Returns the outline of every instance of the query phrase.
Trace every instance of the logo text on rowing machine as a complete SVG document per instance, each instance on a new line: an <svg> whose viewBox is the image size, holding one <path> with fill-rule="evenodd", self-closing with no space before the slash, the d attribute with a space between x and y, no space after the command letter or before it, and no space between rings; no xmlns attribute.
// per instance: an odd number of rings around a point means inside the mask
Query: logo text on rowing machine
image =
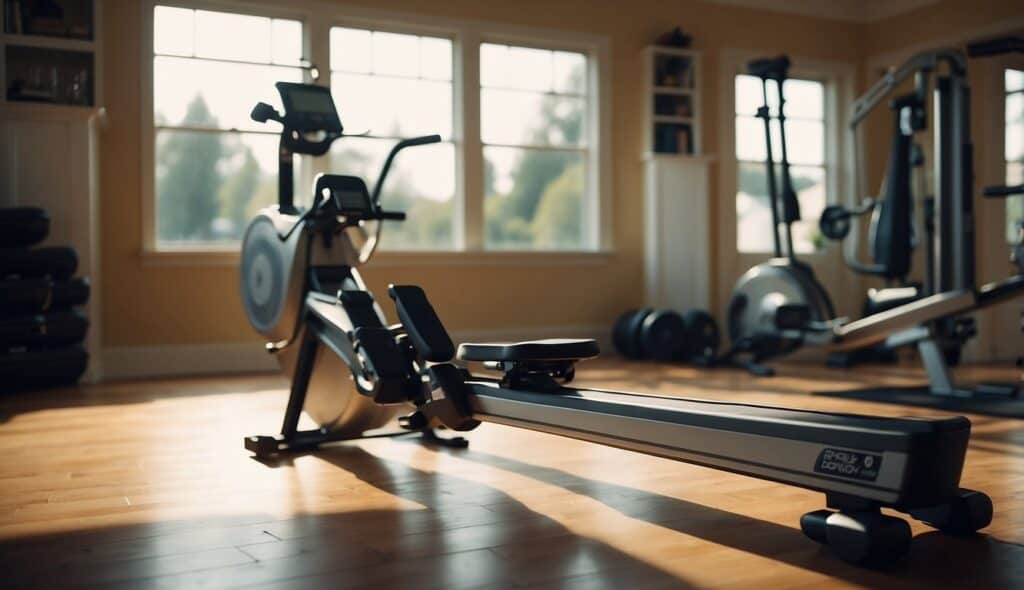
<svg viewBox="0 0 1024 590"><path fill-rule="evenodd" d="M826 448L819 454L814 468L814 472L830 475L866 481L875 481L879 474L882 462L882 456L878 455L842 449Z"/></svg>

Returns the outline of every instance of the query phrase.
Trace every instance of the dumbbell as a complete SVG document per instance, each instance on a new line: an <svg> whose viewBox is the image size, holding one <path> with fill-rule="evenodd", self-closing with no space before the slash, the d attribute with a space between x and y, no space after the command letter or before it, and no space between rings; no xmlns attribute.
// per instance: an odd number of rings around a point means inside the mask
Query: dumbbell
<svg viewBox="0 0 1024 590"><path fill-rule="evenodd" d="M613 342L619 353L629 359L653 359L663 361L688 361L700 364L709 364L716 354L720 341L720 336L717 324L711 315L701 310L692 310L684 316L672 310L657 310L650 307L625 312L617 320L613 329Z"/></svg>

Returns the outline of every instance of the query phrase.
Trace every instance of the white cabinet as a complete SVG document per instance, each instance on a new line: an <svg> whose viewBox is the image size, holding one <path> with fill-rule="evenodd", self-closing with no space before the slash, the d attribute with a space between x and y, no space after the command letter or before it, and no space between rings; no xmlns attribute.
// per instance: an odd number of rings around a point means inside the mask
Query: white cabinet
<svg viewBox="0 0 1024 590"><path fill-rule="evenodd" d="M710 233L709 167L712 159L708 157L651 154L645 157L645 281L646 306L672 309L681 313L694 308L711 310L711 263L712 247Z"/></svg>
<svg viewBox="0 0 1024 590"><path fill-rule="evenodd" d="M51 219L50 234L44 245L70 245L76 249L79 257L79 275L90 277L91 295L85 310L91 321L86 346L90 356L90 365L83 380L94 381L100 376L101 311L99 234L98 133L103 110L93 108L9 103L0 107L0 207L23 206L38 206L47 209Z"/></svg>

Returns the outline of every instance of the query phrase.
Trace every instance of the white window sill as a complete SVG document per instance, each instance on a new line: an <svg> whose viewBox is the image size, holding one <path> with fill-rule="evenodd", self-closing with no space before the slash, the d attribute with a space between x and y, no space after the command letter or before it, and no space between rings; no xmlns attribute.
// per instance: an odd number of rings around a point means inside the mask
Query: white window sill
<svg viewBox="0 0 1024 590"><path fill-rule="evenodd" d="M457 267L471 266L482 267L500 267L504 266L535 267L603 266L608 264L616 254L610 251L567 252L563 251L493 251L489 252L445 251L385 251L376 253L367 265L373 268L380 267L448 266ZM240 255L237 250L215 250L166 249L142 251L141 256L143 267L238 267Z"/></svg>

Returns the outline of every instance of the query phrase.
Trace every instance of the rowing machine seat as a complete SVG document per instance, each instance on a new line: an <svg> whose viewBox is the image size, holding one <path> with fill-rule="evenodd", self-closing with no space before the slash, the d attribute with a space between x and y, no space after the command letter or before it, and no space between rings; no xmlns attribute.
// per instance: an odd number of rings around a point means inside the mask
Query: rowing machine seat
<svg viewBox="0 0 1024 590"><path fill-rule="evenodd" d="M547 339L514 343L464 343L459 346L457 357L462 360L472 361L497 362L565 361L577 361L597 357L600 352L597 342L592 339Z"/></svg>

